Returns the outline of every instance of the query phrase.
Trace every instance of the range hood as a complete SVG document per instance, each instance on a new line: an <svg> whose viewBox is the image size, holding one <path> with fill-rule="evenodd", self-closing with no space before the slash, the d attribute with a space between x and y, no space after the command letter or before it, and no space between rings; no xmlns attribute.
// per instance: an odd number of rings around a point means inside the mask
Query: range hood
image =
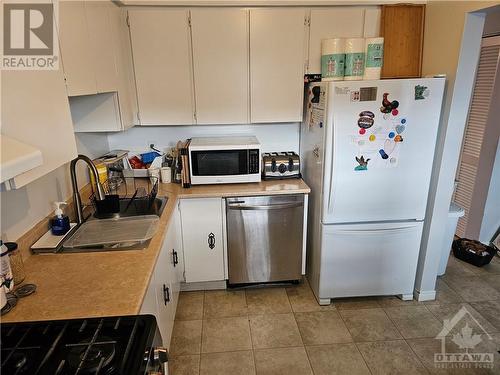
<svg viewBox="0 0 500 375"><path fill-rule="evenodd" d="M14 178L19 175L43 164L42 154L40 150L30 145L4 135L0 135L1 150L0 155L0 183L5 183L5 188L8 189L15 188L15 182Z"/></svg>

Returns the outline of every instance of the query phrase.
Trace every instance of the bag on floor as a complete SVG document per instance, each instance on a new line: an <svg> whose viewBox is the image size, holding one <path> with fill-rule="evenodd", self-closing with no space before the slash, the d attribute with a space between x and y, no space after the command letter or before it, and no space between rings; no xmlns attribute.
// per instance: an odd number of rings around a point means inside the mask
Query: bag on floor
<svg viewBox="0 0 500 375"><path fill-rule="evenodd" d="M454 256L459 259L479 267L483 266L490 263L493 257L496 253L496 251L493 247L485 245L478 241L464 238L460 238L453 241L452 248Z"/></svg>

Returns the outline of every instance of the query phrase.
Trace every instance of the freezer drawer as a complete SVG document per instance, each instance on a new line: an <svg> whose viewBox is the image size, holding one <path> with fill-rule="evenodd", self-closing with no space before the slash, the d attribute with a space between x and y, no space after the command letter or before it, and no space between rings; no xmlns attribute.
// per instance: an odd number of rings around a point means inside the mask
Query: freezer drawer
<svg viewBox="0 0 500 375"><path fill-rule="evenodd" d="M304 195L281 195L279 196L268 196L227 198L227 227L229 284L264 282L275 281L296 280L301 278L304 207Z"/></svg>
<svg viewBox="0 0 500 375"><path fill-rule="evenodd" d="M346 297L384 295L411 295L413 291L423 224L422 222L401 222L397 223L322 225L322 247L320 281L318 297L324 299Z"/></svg>

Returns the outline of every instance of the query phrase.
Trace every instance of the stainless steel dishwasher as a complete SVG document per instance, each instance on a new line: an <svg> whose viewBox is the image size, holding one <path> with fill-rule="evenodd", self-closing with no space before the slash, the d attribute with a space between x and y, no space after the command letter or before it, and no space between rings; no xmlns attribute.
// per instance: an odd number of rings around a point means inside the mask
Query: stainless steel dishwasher
<svg viewBox="0 0 500 375"><path fill-rule="evenodd" d="M229 284L237 284L297 280L301 278L304 207L304 194L296 195L282 195L226 198L228 251Z"/></svg>

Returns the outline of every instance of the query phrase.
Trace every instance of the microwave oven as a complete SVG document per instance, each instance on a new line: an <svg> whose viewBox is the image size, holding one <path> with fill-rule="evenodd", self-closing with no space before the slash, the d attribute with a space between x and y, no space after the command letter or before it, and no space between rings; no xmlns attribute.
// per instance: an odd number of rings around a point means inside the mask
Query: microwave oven
<svg viewBox="0 0 500 375"><path fill-rule="evenodd" d="M260 144L255 136L248 136L244 137L193 137L189 145L189 159L191 184L206 184L239 183L258 182L261 180L260 165Z"/></svg>

